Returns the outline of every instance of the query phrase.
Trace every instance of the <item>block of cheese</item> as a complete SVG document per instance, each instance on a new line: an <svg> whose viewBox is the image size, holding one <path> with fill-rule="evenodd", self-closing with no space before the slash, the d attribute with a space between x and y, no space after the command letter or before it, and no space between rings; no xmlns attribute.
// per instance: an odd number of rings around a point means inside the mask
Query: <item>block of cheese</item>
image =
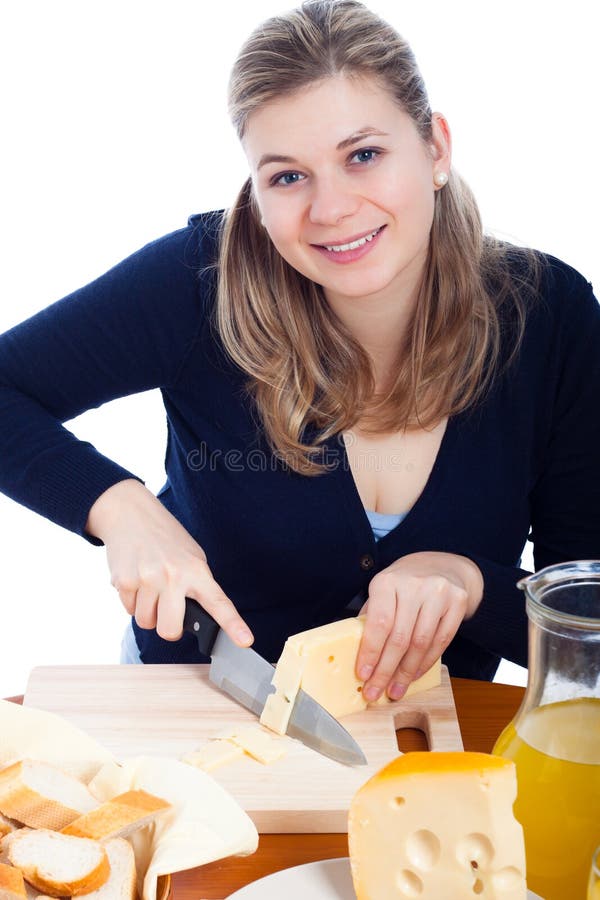
<svg viewBox="0 0 600 900"><path fill-rule="evenodd" d="M417 897L421 900L475 897L485 900L526 900L525 859L523 832L512 811L517 789L515 763L503 758L475 752L411 752L394 759L360 788L351 802L348 824L349 850L354 886L358 900L386 900Z"/></svg>
<svg viewBox="0 0 600 900"><path fill-rule="evenodd" d="M338 621L299 633L288 638L276 667L272 682L276 689L268 698L260 718L262 724L281 734L285 734L298 689L302 689L337 718L363 710L369 705L362 695L363 682L358 679L355 671L356 659L363 632L365 616ZM407 691L407 695L439 685L441 681L441 665L439 660L422 677L412 682ZM377 703L391 703L384 694Z"/></svg>

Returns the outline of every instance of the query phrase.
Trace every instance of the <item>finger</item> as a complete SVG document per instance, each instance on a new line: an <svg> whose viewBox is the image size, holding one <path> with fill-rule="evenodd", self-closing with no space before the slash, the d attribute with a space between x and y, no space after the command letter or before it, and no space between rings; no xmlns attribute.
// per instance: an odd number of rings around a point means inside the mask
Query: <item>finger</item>
<svg viewBox="0 0 600 900"><path fill-rule="evenodd" d="M363 609L366 613L365 623L356 661L356 675L362 681L367 682L373 673L378 663L388 635L393 624L396 612L396 592L395 581L388 572L373 578L369 586L369 597Z"/></svg>
<svg viewBox="0 0 600 900"><path fill-rule="evenodd" d="M156 627L158 597L155 589L148 587L142 587L137 590L135 601L135 609L134 613L136 622L140 628L147 629L152 629Z"/></svg>
<svg viewBox="0 0 600 900"><path fill-rule="evenodd" d="M118 593L122 604L129 615L133 616L135 612L136 596L136 591L129 589L130 590L120 589Z"/></svg>
<svg viewBox="0 0 600 900"><path fill-rule="evenodd" d="M440 621L446 611L446 607L441 597L422 605L416 619L410 641L405 652L390 675L386 688L391 699L397 700L404 696L409 685L415 678L418 671L423 667L425 658L429 652Z"/></svg>
<svg viewBox="0 0 600 900"><path fill-rule="evenodd" d="M249 646L254 640L251 630L240 615L232 602L213 578L208 565L201 563L202 568L193 586L189 587L186 592L188 596L200 603L234 642L240 646Z"/></svg>
<svg viewBox="0 0 600 900"><path fill-rule="evenodd" d="M451 608L441 619L432 641L430 649L425 655L420 666L415 674L415 678L419 678L433 666L442 655L449 645L456 634L460 625L464 618L457 609Z"/></svg>
<svg viewBox="0 0 600 900"><path fill-rule="evenodd" d="M388 635L378 663L371 678L365 686L363 692L366 699L371 702L378 699L384 692L388 686L401 661L404 657L409 647L414 628L419 614L419 606L413 603L407 604L402 608L401 596L398 600L398 611L391 630Z"/></svg>
<svg viewBox="0 0 600 900"><path fill-rule="evenodd" d="M416 625L414 639L394 675L389 686L388 693L391 699L397 700L404 696L410 683L427 672L440 657L454 636L464 616L464 611L459 603L457 606L450 604L436 620L429 622L426 617L430 611L421 610L424 614L422 622L420 615Z"/></svg>
<svg viewBox="0 0 600 900"><path fill-rule="evenodd" d="M163 590L158 599L156 626L157 634L166 640L175 641L181 638L183 631L183 622L185 611L185 590L173 586Z"/></svg>
<svg viewBox="0 0 600 900"><path fill-rule="evenodd" d="M124 607L129 614L133 616L135 612L135 608L136 596L138 584L137 580L127 578L123 576L114 575L111 579L111 585L115 588Z"/></svg>

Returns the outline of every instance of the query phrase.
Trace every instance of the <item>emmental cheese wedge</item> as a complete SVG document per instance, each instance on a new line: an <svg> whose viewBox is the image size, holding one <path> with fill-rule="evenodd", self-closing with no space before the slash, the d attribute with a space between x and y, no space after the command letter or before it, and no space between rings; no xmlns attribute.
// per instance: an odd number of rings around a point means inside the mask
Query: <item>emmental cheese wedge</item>
<svg viewBox="0 0 600 900"><path fill-rule="evenodd" d="M353 798L349 811L348 834L352 874L357 900L401 900L417 897L421 900L476 898L480 900L526 900L525 858L522 828L514 817L512 808L516 793L516 770L512 761L482 753L466 752L412 752L395 759L363 785Z"/></svg>
<svg viewBox="0 0 600 900"><path fill-rule="evenodd" d="M356 676L355 669L358 650L363 632L365 616L338 621L291 636L286 642L272 681L277 691L268 697L260 719L262 724L280 734L285 734L298 689L302 689L337 718L363 710L369 705L362 695L363 683ZM411 683L406 696L439 685L441 680L441 666L439 661L420 678ZM385 695L376 702L384 704L390 702Z"/></svg>

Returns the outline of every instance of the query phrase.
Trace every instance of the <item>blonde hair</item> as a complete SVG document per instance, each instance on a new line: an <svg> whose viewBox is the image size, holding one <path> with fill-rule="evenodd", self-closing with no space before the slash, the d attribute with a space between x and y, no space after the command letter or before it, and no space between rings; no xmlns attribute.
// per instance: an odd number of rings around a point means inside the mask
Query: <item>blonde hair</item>
<svg viewBox="0 0 600 900"><path fill-rule="evenodd" d="M272 450L297 472L316 475L324 470L318 459L320 446L335 434L349 430L358 420L369 433L383 433L416 426L428 427L471 406L483 397L499 368L502 352L503 320L515 322L511 359L518 347L524 327L523 287L532 286L536 261L532 252L518 251L526 262L517 280L508 259L518 250L484 235L478 209L470 189L454 170L444 188L436 192L428 255L414 314L403 340L391 389L383 396L376 395L374 376L369 356L329 307L321 287L294 270L279 254L261 223L249 178L225 218L221 238L216 324L226 352L249 377L247 384ZM356 0L307 0L299 8L267 20L245 41L232 70L229 89L229 112L240 139L250 115L262 106L328 77L341 74L375 79L411 117L424 143L432 140L432 115L425 86L410 47L395 30ZM310 425L316 430L312 444L305 441L305 432ZM503 316L502 309L510 307L517 315Z"/></svg>

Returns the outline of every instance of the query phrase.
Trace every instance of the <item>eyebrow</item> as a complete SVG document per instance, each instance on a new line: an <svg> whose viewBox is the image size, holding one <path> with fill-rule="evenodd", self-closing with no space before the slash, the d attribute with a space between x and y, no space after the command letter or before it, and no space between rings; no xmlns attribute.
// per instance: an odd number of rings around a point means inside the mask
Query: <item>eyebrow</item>
<svg viewBox="0 0 600 900"><path fill-rule="evenodd" d="M390 135L371 126L365 126L354 133L337 144L336 149L338 151L346 149L363 140L364 138L372 136L382 136L386 137ZM289 156L274 154L263 154L258 163L257 167L257 171L267 164L272 163L297 164L298 161L294 158Z"/></svg>

